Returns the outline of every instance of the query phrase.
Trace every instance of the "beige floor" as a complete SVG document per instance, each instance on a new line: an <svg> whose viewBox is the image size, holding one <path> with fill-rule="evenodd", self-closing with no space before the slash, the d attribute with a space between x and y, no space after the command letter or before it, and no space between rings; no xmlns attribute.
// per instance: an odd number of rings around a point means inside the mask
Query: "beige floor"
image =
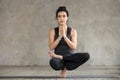
<svg viewBox="0 0 120 80"><path fill-rule="evenodd" d="M13 66L11 67L1 66L0 69L0 80L120 80L120 67L118 66L106 66L108 67L104 66L84 66L80 67L77 69L72 71L68 71L67 74L67 78L63 79L64 78L59 78L60 71L55 71L48 66L47 67L31 66L24 67L22 66L23 67L18 66L20 67L15 66L17 67Z"/></svg>

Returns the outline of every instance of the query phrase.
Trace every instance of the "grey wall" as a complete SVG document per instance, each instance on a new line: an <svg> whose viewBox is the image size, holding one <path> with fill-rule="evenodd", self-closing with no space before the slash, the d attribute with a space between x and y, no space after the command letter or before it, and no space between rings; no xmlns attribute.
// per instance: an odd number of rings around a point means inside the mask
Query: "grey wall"
<svg viewBox="0 0 120 80"><path fill-rule="evenodd" d="M120 65L120 60L119 62L120 54L120 0L0 0L0 65L15 65L19 66L26 65L37 65L44 66L49 65L48 63L50 58L47 52L49 51L48 44L48 35L49 29L57 26L57 25L55 17L55 12L58 7L62 5L67 7L70 13L69 26L73 27L77 30L78 34L78 47L76 51L74 52L89 52L91 56L91 59L84 65Z"/></svg>

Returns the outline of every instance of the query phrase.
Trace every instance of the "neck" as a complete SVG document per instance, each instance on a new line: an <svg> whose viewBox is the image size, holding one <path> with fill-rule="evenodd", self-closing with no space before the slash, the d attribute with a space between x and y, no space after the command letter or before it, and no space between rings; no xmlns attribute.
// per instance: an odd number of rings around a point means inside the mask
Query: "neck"
<svg viewBox="0 0 120 80"><path fill-rule="evenodd" d="M61 27L67 28L67 27L66 23L65 25L59 25L59 27L60 27L63 28Z"/></svg>

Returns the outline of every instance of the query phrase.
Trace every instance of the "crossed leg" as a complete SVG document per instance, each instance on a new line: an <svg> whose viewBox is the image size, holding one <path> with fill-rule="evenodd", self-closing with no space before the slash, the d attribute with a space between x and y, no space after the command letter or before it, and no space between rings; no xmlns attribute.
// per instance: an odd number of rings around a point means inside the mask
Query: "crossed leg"
<svg viewBox="0 0 120 80"><path fill-rule="evenodd" d="M73 54L69 56L66 56L58 55L52 52L49 52L49 55L53 58L55 58L63 61L64 63L64 67L65 65L64 69L62 69L61 73L61 77L66 77L66 69L70 70L74 70L75 69L87 61L90 57L88 53L79 53ZM59 65L62 63L57 64Z"/></svg>

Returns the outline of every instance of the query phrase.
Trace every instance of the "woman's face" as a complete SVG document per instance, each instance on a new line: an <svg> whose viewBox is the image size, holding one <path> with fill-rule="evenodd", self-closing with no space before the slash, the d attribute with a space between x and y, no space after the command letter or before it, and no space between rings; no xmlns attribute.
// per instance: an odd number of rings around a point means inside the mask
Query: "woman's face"
<svg viewBox="0 0 120 80"><path fill-rule="evenodd" d="M57 18L59 26L60 25L65 25L67 23L68 17L66 13L67 12L62 11L60 12L58 12Z"/></svg>

